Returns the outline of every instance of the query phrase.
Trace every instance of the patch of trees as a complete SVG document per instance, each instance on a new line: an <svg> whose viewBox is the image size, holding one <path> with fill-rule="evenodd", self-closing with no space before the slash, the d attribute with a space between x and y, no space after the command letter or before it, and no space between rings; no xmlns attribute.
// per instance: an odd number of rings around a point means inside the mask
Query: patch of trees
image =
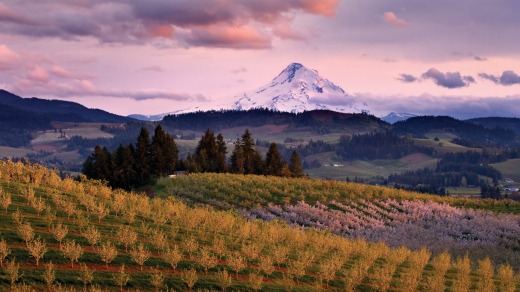
<svg viewBox="0 0 520 292"><path fill-rule="evenodd" d="M363 160L388 159L397 159L412 153L421 152L429 155L433 155L433 149L415 145L413 141L404 137L399 136L390 131L379 131L361 135L355 135L351 137L347 136L342 136L336 150L336 154L344 160L354 160L358 159Z"/></svg>
<svg viewBox="0 0 520 292"><path fill-rule="evenodd" d="M253 109L251 110L215 110L203 112L202 111L175 115L169 115L164 117L162 123L166 127L178 129L203 131L208 128L209 124L214 129L218 130L227 128L238 127L246 125L251 127L260 126L267 124L273 124L277 125L282 124L289 124L296 114L283 112L274 111L266 109Z"/></svg>
<svg viewBox="0 0 520 292"><path fill-rule="evenodd" d="M486 184L485 184L481 186L481 196L482 198L501 199L500 189L498 186L494 185L493 186Z"/></svg>
<svg viewBox="0 0 520 292"><path fill-rule="evenodd" d="M147 128L142 127L135 143L124 146L120 144L116 150L111 152L107 147L95 146L93 151L84 163L82 171L88 178L106 180L111 187L129 189L151 183L153 179L173 174L175 170L186 170L190 172L203 172L222 173L229 172L243 174L258 174L291 177L304 177L302 163L298 153L294 150L288 163L283 158L276 143L271 143L264 160L256 147L251 133L246 129L241 138L234 142L234 147L228 164L227 155L227 146L221 132L217 136L208 128L199 141L194 153L189 153L185 160L179 160L177 146L174 139L158 124L151 138Z"/></svg>
<svg viewBox="0 0 520 292"><path fill-rule="evenodd" d="M304 157L305 157L316 154L326 152L331 152L336 150L336 146L332 144L324 142L325 141L321 140L314 141L311 139L308 144L304 145L300 145L297 147L297 151Z"/></svg>
<svg viewBox="0 0 520 292"><path fill-rule="evenodd" d="M437 162L436 171L440 173L445 172L474 173L480 175L489 177L495 180L500 179L502 176L501 172L487 164L498 162L497 160L498 156L492 156L487 152L480 153L476 152L466 152L462 153L446 153L442 159Z"/></svg>
<svg viewBox="0 0 520 292"><path fill-rule="evenodd" d="M96 145L92 153L86 160L83 166L82 172L89 178L104 180L108 182L110 186L117 188L129 189L149 183L153 178L167 175L173 173L176 167L178 160L178 153L177 146L173 138L159 125L155 129L153 137L150 138L150 134L147 128L143 127L140 132L135 145L129 144L125 146L121 144L114 152L110 152L106 146L102 147Z"/></svg>
<svg viewBox="0 0 520 292"><path fill-rule="evenodd" d="M445 187L455 187L480 186L483 196L491 198L496 195L496 190L481 178L482 175L491 178L495 184L502 177L502 173L488 164L498 162L502 159L516 155L514 151L508 151L498 154L493 154L486 151L482 152L447 153L438 161L435 169L428 169L428 168L391 175L387 178L389 183L393 183L400 188L415 191L436 194L444 194Z"/></svg>
<svg viewBox="0 0 520 292"><path fill-rule="evenodd" d="M227 163L227 146L221 133L216 136L209 128L205 133L201 138L197 146L193 155L189 154L187 158L182 162L181 167L191 172L208 172L221 173L228 172L242 174L254 174L269 175L291 177L300 177L304 176L302 163L298 152L294 150L291 155L289 162L285 161L276 143L270 143L264 160L258 150L255 146L255 142L250 132L247 128L241 138L235 141L233 150L229 159L229 163Z"/></svg>
<svg viewBox="0 0 520 292"><path fill-rule="evenodd" d="M261 108L256 109L244 110L216 110L204 112L197 112L165 116L162 122L164 126L173 129L203 131L211 125L211 128L218 130L229 128L246 126L251 127L257 127L270 124L273 125L287 125L291 128L308 128L322 134L328 133L332 128L336 127L340 129L347 127L364 129L371 126L378 126L387 127L386 123L371 115L365 113L361 114L349 114L341 113L325 110L318 110L299 113L292 113L282 112Z"/></svg>
<svg viewBox="0 0 520 292"><path fill-rule="evenodd" d="M437 131L452 133L459 137L453 140L455 143L470 147L497 146L515 146L520 145L518 138L513 130L498 127L492 128L487 128L483 126L469 122L461 121L451 117L445 116L421 116L412 118L398 122L393 125L393 131L400 135L404 135L411 134L416 137L421 138L426 138L426 133Z"/></svg>
<svg viewBox="0 0 520 292"><path fill-rule="evenodd" d="M0 115L0 145L2 146L19 147L28 145L32 138L31 132L47 129L51 127L50 120L46 115L25 111L2 104L0 104L1 108Z"/></svg>

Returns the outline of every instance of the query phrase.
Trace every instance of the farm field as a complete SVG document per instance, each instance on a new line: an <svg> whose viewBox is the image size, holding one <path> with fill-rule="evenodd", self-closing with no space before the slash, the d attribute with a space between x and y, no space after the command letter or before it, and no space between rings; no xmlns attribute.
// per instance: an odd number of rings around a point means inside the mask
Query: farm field
<svg viewBox="0 0 520 292"><path fill-rule="evenodd" d="M334 152L327 152L307 157L307 160L311 161L317 159L323 165L328 164L328 166L323 166L318 168L306 169L307 173L312 177L339 180L345 180L347 177L351 179L355 177L364 178L368 179L377 176L387 177L388 175L425 168L434 168L438 160L426 155L418 153L409 155L397 160L385 160L363 161L358 160L349 162L337 162L330 158L334 156Z"/></svg>
<svg viewBox="0 0 520 292"><path fill-rule="evenodd" d="M504 162L493 164L491 165L494 167L500 171L501 171L504 177L506 178L510 178L517 182L520 182L520 159L511 159Z"/></svg>
<svg viewBox="0 0 520 292"><path fill-rule="evenodd" d="M481 195L480 188L478 187L449 187L445 189L451 194L449 195L466 196L470 197L479 198Z"/></svg>
<svg viewBox="0 0 520 292"><path fill-rule="evenodd" d="M30 153L34 153L31 150L22 148L17 148L2 146L0 146L0 158L16 158L25 157Z"/></svg>
<svg viewBox="0 0 520 292"><path fill-rule="evenodd" d="M429 147L433 148L436 152L440 154L444 154L449 152L456 153L462 152L473 151L481 152L483 150L479 148L473 148L467 147L452 143L448 140L435 141L432 139L414 139L415 143L420 146Z"/></svg>
<svg viewBox="0 0 520 292"><path fill-rule="evenodd" d="M359 184L316 180L292 180L249 176L244 178L231 175L190 175L172 180L160 181L164 189L190 202L209 204L217 208L226 209L240 208L247 218L260 218L266 220L277 219L298 226L304 226L321 229L349 237L362 238L374 242L383 241L393 247L404 246L414 249L426 247L437 253L445 249L457 255L469 254L475 260L490 254L494 260L501 263L508 262L520 269L520 256L517 252L520 238L510 238L520 233L520 204L510 201L496 201L476 199L432 196L386 188L369 186ZM504 231L501 235L491 235L498 230ZM484 227L489 229L490 233L483 233ZM501 215L495 213L507 213Z"/></svg>
<svg viewBox="0 0 520 292"><path fill-rule="evenodd" d="M62 123L59 125L54 125L59 127L54 130L40 131L35 133L35 138L31 142L32 145L51 143L58 142L62 142L67 140L71 137L76 136L80 136L86 139L107 138L113 138L112 134L101 131L100 128L101 124L95 123ZM62 125L65 128L61 128Z"/></svg>
<svg viewBox="0 0 520 292"><path fill-rule="evenodd" d="M519 284L511 267L507 265L493 265L493 258L476 261L464 256L457 257L445 252L433 254L426 249L413 250L403 247L393 248L384 243L370 243L361 238L351 239L310 228L306 230L278 221L249 220L235 212L219 211L206 207L193 207L173 197L151 199L140 194L112 191L96 181L77 182L70 179L60 179L55 173L37 165L24 165L20 163L0 162L1 209L0 214L0 253L4 273L0 277L0 287L9 288L59 291L60 287L75 290L98 287L112 291L163 290L167 287L174 290L287 291L347 290L352 291L441 291L448 288L453 291L488 291L496 287L504 291L514 291ZM383 203L383 195L391 205L391 198L424 200L429 197L394 190L312 180L285 180L289 188L309 188L309 200L314 200L318 189L352 191L347 197L362 196L378 205ZM274 187L282 187L284 180L251 176L229 176L238 183L263 184L276 181L266 188L272 193ZM185 183L202 182L187 179L201 179L217 186L219 175L191 175L186 177ZM194 192L209 188L208 183L194 188ZM226 192L232 190L237 184L222 185ZM441 200L454 204L462 201L447 198ZM337 202L345 202L347 195L339 195ZM292 199L278 195L289 203ZM257 197L251 193L252 201ZM503 205L494 207L507 208Z"/></svg>

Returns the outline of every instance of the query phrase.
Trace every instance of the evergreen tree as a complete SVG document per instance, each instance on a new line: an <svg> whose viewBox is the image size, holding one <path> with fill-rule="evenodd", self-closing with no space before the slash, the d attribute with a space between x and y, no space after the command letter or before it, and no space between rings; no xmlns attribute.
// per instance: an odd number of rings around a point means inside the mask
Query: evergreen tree
<svg viewBox="0 0 520 292"><path fill-rule="evenodd" d="M297 151L295 149L292 153L289 164L289 169L292 177L302 177L305 175L300 157Z"/></svg>
<svg viewBox="0 0 520 292"><path fill-rule="evenodd" d="M83 166L83 172L88 178L110 181L112 177L112 168L111 157L110 153L106 147L101 148L99 145L96 145L91 155L88 157Z"/></svg>
<svg viewBox="0 0 520 292"><path fill-rule="evenodd" d="M265 174L269 175L280 176L285 163L282 159L276 143L271 143L269 147L267 154L266 152L265 167Z"/></svg>
<svg viewBox="0 0 520 292"><path fill-rule="evenodd" d="M186 171L187 170L189 172L195 173L200 171L199 166L192 155L189 152L186 158L183 163Z"/></svg>
<svg viewBox="0 0 520 292"><path fill-rule="evenodd" d="M151 174L157 176L164 176L172 174L178 161L178 149L176 144L173 138L164 130L160 124L155 128L154 134L151 145L152 155L152 165Z"/></svg>
<svg viewBox="0 0 520 292"><path fill-rule="evenodd" d="M213 132L208 128L205 133L201 138L196 148L195 153L195 159L200 168L201 172L217 172L218 166L218 148L217 141L215 137Z"/></svg>
<svg viewBox="0 0 520 292"><path fill-rule="evenodd" d="M255 144L252 136L248 129L247 128L242 136L241 146L243 155L244 162L243 165L245 175L246 174L250 174L255 173L255 163L258 157L255 152Z"/></svg>
<svg viewBox="0 0 520 292"><path fill-rule="evenodd" d="M226 161L227 147L223 136L220 132L217 137L217 152L218 150L216 161L216 172L218 173L227 172L227 163Z"/></svg>
<svg viewBox="0 0 520 292"><path fill-rule="evenodd" d="M149 132L146 127L142 127L139 135L137 139L135 150L135 170L137 174L136 179L137 184L142 185L149 183L151 176L152 149L151 150L150 136Z"/></svg>
<svg viewBox="0 0 520 292"><path fill-rule="evenodd" d="M234 149L231 156L231 167L230 167L232 172L240 174L244 174L244 156L243 149L241 141L237 139L234 144Z"/></svg>
<svg viewBox="0 0 520 292"><path fill-rule="evenodd" d="M130 144L126 147L120 144L113 156L114 174L113 180L110 185L117 188L121 188L129 190L135 185L136 176L135 167L135 162L134 158L135 152L134 148L132 144Z"/></svg>
<svg viewBox="0 0 520 292"><path fill-rule="evenodd" d="M252 163L251 174L256 174L260 175L264 174L265 164L260 153L257 149L255 149L253 155L252 159Z"/></svg>

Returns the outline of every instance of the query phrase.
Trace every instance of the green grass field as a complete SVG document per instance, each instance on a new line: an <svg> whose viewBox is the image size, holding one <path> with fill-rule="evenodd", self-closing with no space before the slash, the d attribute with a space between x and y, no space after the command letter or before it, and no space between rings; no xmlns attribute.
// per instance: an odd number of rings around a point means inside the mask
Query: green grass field
<svg viewBox="0 0 520 292"><path fill-rule="evenodd" d="M504 178L510 178L517 182L520 182L520 159L511 159L504 162L499 163L495 164L492 164L492 166L499 170L501 172L502 172Z"/></svg>
<svg viewBox="0 0 520 292"><path fill-rule="evenodd" d="M27 154L32 153L34 152L30 150L23 148L17 148L2 146L0 146L0 158L18 158L27 156Z"/></svg>
<svg viewBox="0 0 520 292"><path fill-rule="evenodd" d="M437 153L442 154L450 152L457 153L459 152L476 151L480 152L482 150L479 148L471 148L452 143L453 142L445 141L435 141L432 139L414 139L415 143L420 146L429 147L433 148Z"/></svg>
<svg viewBox="0 0 520 292"><path fill-rule="evenodd" d="M386 177L391 174L398 173L426 168L431 168L436 166L437 159L421 154L412 154L397 160L385 160L363 161L357 160L349 162L339 162L332 159L335 153L329 152L311 156L306 160L311 161L315 159L319 160L322 165L320 168L314 168L306 170L311 177L318 178L322 178L340 180L345 180L348 176L351 180L355 177L364 178L371 178L375 176L381 176ZM335 164L340 166L333 166Z"/></svg>

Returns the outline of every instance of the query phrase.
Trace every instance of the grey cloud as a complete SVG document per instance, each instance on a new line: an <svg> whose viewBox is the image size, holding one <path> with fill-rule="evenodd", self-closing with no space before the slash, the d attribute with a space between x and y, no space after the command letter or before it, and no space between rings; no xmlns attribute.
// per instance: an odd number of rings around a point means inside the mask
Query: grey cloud
<svg viewBox="0 0 520 292"><path fill-rule="evenodd" d="M473 59L477 61L487 61L488 59L484 57L478 56L474 56Z"/></svg>
<svg viewBox="0 0 520 292"><path fill-rule="evenodd" d="M247 72L247 68L245 67L241 67L237 68L233 70L231 70L231 73L236 74L243 73Z"/></svg>
<svg viewBox="0 0 520 292"><path fill-rule="evenodd" d="M138 1L127 0L115 1L68 1L64 0L48 1L7 0L5 6L0 3L0 31L11 34L38 37L56 37L68 40L75 40L80 37L92 37L103 43L138 44L147 43L163 47L178 45L187 46L203 46L210 47L264 49L271 47L271 39L277 35L274 31L279 23L291 23L297 14L311 14L325 16L333 16L340 0L291 0L287 1L207 0L194 1L186 0L160 0ZM27 19L20 19L21 11Z"/></svg>
<svg viewBox="0 0 520 292"><path fill-rule="evenodd" d="M398 80L404 83L412 83L418 81L418 78L412 75L408 74L400 74L398 78L395 78Z"/></svg>
<svg viewBox="0 0 520 292"><path fill-rule="evenodd" d="M144 67L139 70L143 71L159 72L163 72L163 68L159 66L155 65L150 66Z"/></svg>
<svg viewBox="0 0 520 292"><path fill-rule="evenodd" d="M517 84L520 84L520 76L512 70L508 70L503 72L501 76L491 75L493 74L481 73L480 72L479 77L493 82L500 85L509 86Z"/></svg>
<svg viewBox="0 0 520 292"><path fill-rule="evenodd" d="M514 72L510 70L506 71L505 70L500 78L500 83L503 85L507 85L520 84L520 76Z"/></svg>
<svg viewBox="0 0 520 292"><path fill-rule="evenodd" d="M426 72L422 74L422 79L431 79L439 86L452 89L457 88L466 87L475 82L475 79L471 76L463 76L458 72L448 72L444 73L434 68L431 68Z"/></svg>
<svg viewBox="0 0 520 292"><path fill-rule="evenodd" d="M441 96L435 96L426 94L417 96L381 96L359 93L354 95L356 99L365 101L368 105L371 112L377 116L381 116L393 111L396 112L406 112L419 115L447 115L462 119L466 119L480 117L519 117L520 109L520 95L503 97Z"/></svg>

